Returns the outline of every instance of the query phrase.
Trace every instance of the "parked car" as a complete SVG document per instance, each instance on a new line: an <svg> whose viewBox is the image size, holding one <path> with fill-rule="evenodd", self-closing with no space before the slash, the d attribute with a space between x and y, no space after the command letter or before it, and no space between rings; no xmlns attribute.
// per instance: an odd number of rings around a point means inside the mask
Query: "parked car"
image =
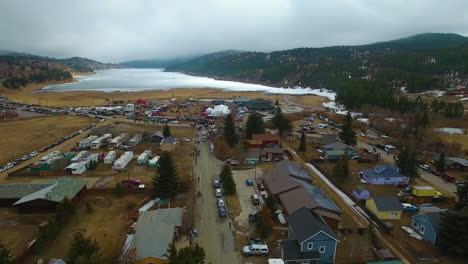
<svg viewBox="0 0 468 264"><path fill-rule="evenodd" d="M430 169L430 167L429 166L425 164L422 164L418 166L424 171L429 171Z"/></svg>
<svg viewBox="0 0 468 264"><path fill-rule="evenodd" d="M424 203L419 205L420 209L422 207L431 207L435 205L431 203Z"/></svg>
<svg viewBox="0 0 468 264"><path fill-rule="evenodd" d="M418 207L408 203L401 203L402 210L405 212L412 213L416 213L420 210L419 209Z"/></svg>
<svg viewBox="0 0 468 264"><path fill-rule="evenodd" d="M267 158L261 158L260 161L263 162L270 162L271 160Z"/></svg>
<svg viewBox="0 0 468 264"><path fill-rule="evenodd" d="M29 154L31 157L34 157L38 155L38 152L34 151Z"/></svg>
<svg viewBox="0 0 468 264"><path fill-rule="evenodd" d="M223 207L218 207L218 216L221 218L226 218L227 216L227 210Z"/></svg>
<svg viewBox="0 0 468 264"><path fill-rule="evenodd" d="M220 188L220 181L218 180L213 180L213 188Z"/></svg>
<svg viewBox="0 0 468 264"><path fill-rule="evenodd" d="M215 196L218 197L222 197L223 194L221 189L220 188L216 188L215 191Z"/></svg>
<svg viewBox="0 0 468 264"><path fill-rule="evenodd" d="M6 166L2 166L4 167L0 167L0 173L6 171L7 170Z"/></svg>
<svg viewBox="0 0 468 264"><path fill-rule="evenodd" d="M253 211L255 212L250 213L248 217L250 223L251 222L255 222L256 220L256 216L257 218L258 211Z"/></svg>
<svg viewBox="0 0 468 264"><path fill-rule="evenodd" d="M455 180L455 177L453 175L446 173L442 174L441 177L445 180L450 182Z"/></svg>
<svg viewBox="0 0 468 264"><path fill-rule="evenodd" d="M407 187L409 183L407 182L397 182L399 183L395 183L394 186L394 187L399 188Z"/></svg>
<svg viewBox="0 0 468 264"><path fill-rule="evenodd" d="M141 184L141 181L138 179L131 179L127 180L123 180L122 183L122 184L127 186L130 187L137 186Z"/></svg>
<svg viewBox="0 0 468 264"><path fill-rule="evenodd" d="M249 186L253 186L253 181L251 179L247 179L246 181L246 185Z"/></svg>
<svg viewBox="0 0 468 264"><path fill-rule="evenodd" d="M259 196L256 194L252 194L251 197L251 201L253 205L259 205L260 203Z"/></svg>
<svg viewBox="0 0 468 264"><path fill-rule="evenodd" d="M244 164L247 165L255 165L256 163L256 162L249 160L244 161Z"/></svg>
<svg viewBox="0 0 468 264"><path fill-rule="evenodd" d="M252 245L244 246L243 251L244 256L266 256L269 254L269 250L267 245L263 244L250 244Z"/></svg>
<svg viewBox="0 0 468 264"><path fill-rule="evenodd" d="M222 208L221 207L225 208L225 201L222 199L217 199L217 204L218 208Z"/></svg>

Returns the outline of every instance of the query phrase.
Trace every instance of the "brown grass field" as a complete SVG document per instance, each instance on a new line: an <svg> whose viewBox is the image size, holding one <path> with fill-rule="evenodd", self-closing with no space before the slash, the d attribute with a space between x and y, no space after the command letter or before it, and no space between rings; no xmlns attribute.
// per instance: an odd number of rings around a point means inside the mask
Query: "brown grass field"
<svg viewBox="0 0 468 264"><path fill-rule="evenodd" d="M52 143L63 137L71 134L76 131L81 129L95 121L94 119L79 117L75 116L62 115L60 116L40 117L36 118L13 120L0 122L0 129L2 137L0 139L0 163L1 164L5 163L20 157L33 151L38 151L40 148Z"/></svg>

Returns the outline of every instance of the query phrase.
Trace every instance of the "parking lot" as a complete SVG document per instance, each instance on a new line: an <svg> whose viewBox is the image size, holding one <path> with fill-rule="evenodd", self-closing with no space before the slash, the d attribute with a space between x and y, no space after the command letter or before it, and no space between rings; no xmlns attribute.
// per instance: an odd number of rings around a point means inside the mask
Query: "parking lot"
<svg viewBox="0 0 468 264"><path fill-rule="evenodd" d="M256 181L255 179L259 180L262 174L262 170L258 169L238 170L233 170L233 177L236 184L236 187L241 209L240 214L234 219L239 226L247 228L249 232L254 230L253 225L249 225L249 221L248 218L249 214L259 209L259 207L253 205L251 199L251 195L259 193L256 190ZM248 186L245 182L249 179L254 182L254 186Z"/></svg>

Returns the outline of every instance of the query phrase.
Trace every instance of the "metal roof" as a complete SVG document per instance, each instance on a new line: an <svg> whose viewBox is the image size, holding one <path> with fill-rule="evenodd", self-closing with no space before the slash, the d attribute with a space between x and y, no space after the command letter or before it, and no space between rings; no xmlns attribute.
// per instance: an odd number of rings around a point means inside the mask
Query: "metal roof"
<svg viewBox="0 0 468 264"><path fill-rule="evenodd" d="M332 230L321 218L321 217L314 213L310 210L304 207L298 210L292 214L288 217L288 221L290 229L292 232L292 237L301 243L310 238L314 236L320 232L323 232L328 235L334 240L338 241L336 234Z"/></svg>
<svg viewBox="0 0 468 264"><path fill-rule="evenodd" d="M51 185L38 191L23 197L14 204L15 205L25 203L34 200L38 199L42 199L51 201L60 202L66 197L70 199L74 198L78 192L82 190L86 185L86 181L65 177L64 177L57 180Z"/></svg>
<svg viewBox="0 0 468 264"><path fill-rule="evenodd" d="M374 200L376 207L378 211L402 211L401 205L399 200L395 197L373 197L375 198L370 198Z"/></svg>
<svg viewBox="0 0 468 264"><path fill-rule="evenodd" d="M389 165L380 165L373 168L370 168L362 170L362 172L366 177L371 178L378 178L382 177L386 178L399 177L406 177L406 176L400 173L398 167Z"/></svg>
<svg viewBox="0 0 468 264"><path fill-rule="evenodd" d="M331 211L336 211L334 212L340 213L342 212L338 206L334 203L328 195L326 195L324 191L318 187L310 184L304 181L303 181L292 177L290 178L299 183L303 186L310 196L310 197L317 205L318 206Z"/></svg>
<svg viewBox="0 0 468 264"><path fill-rule="evenodd" d="M363 192L368 192L367 188L366 190L362 185L358 185L353 189L359 194L361 194Z"/></svg>
<svg viewBox="0 0 468 264"><path fill-rule="evenodd" d="M40 184L20 183L15 183L11 184L1 184L0 187L0 199L19 199L25 196L38 191L47 187L51 185L52 184Z"/></svg>
<svg viewBox="0 0 468 264"><path fill-rule="evenodd" d="M175 226L181 226L182 222L183 208L170 208L168 209L160 209L143 212L138 219L133 243L133 246L136 250L136 261L149 257L152 257L164 260L168 260L168 252L169 246L173 241Z"/></svg>

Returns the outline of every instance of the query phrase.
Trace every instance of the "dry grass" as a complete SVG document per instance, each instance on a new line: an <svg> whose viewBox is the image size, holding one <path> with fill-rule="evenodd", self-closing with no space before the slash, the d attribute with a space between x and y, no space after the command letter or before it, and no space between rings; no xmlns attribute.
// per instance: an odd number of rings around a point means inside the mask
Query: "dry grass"
<svg viewBox="0 0 468 264"><path fill-rule="evenodd" d="M287 98L291 101L298 104L314 109L319 108L324 109L322 103L328 101L328 99L324 97L313 95L308 95L294 96L288 95Z"/></svg>
<svg viewBox="0 0 468 264"><path fill-rule="evenodd" d="M36 151L42 147L46 146L90 124L96 120L66 115L64 116L40 117L36 118L7 121L0 122L0 129L2 136L0 139L0 146L4 146L0 150L0 164L13 160L32 151Z"/></svg>
<svg viewBox="0 0 468 264"><path fill-rule="evenodd" d="M456 134L452 135L445 135L442 137L444 141L445 141L450 144L456 143L461 145L464 157L467 158L468 156L468 134Z"/></svg>

